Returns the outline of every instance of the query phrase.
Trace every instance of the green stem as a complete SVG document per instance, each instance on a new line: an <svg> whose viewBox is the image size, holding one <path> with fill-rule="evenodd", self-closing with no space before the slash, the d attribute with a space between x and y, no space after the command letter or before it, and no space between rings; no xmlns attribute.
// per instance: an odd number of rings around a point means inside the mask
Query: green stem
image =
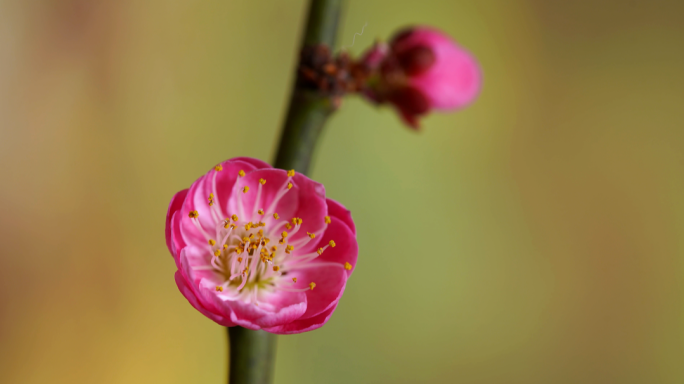
<svg viewBox="0 0 684 384"><path fill-rule="evenodd" d="M275 355L276 335L261 330L257 331L250 330L242 327L237 326L228 328L229 345L229 354L230 358L229 365L229 384L268 384L272 382Z"/></svg>
<svg viewBox="0 0 684 384"><path fill-rule="evenodd" d="M322 96L315 92L294 88L290 101L287 115L283 128L274 166L283 169L294 169L298 172L308 174L315 146L325 123L334 109L330 98ZM262 331L254 331L237 326L228 328L229 346L229 384L268 384L272 382L275 358L276 335ZM344 0L311 0L306 28L302 46L321 44L325 44L332 48L335 42L340 14Z"/></svg>
<svg viewBox="0 0 684 384"><path fill-rule="evenodd" d="M274 164L275 168L288 169L293 169L303 174L308 174L315 147L324 125L328 118L334 110L329 99L321 97L312 91L294 89L285 124L280 141L279 147Z"/></svg>
<svg viewBox="0 0 684 384"><path fill-rule="evenodd" d="M275 161L274 167L284 169L294 169L298 172L308 174L315 147L324 125L334 108L330 99L313 91L309 91L295 87L292 94ZM335 43L339 18L341 13L343 0L312 0L310 4L308 19L303 41L302 47L320 44L328 45L332 49Z"/></svg>

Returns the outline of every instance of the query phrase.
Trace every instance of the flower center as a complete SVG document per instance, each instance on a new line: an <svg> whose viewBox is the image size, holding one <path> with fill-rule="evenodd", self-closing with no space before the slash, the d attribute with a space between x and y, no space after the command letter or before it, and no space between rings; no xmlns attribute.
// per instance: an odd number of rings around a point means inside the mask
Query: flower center
<svg viewBox="0 0 684 384"><path fill-rule="evenodd" d="M308 233L293 241L294 235L298 234L302 227L302 219L297 217L286 220L282 218L274 211L280 201L293 187L294 170L287 172L288 178L276 194L272 202L265 208L261 207L262 188L266 183L266 179L260 179L256 188L256 198L252 212L247 212L242 200L243 195L251 192L250 186L240 182L245 175L244 171L240 171L234 187L234 194L237 201L237 212L225 217L222 212L215 191L208 196L209 211L214 225L214 233L207 232L200 224L198 211L190 211L189 217L198 230L205 238L207 242L206 251L211 254L208 265L194 266L193 269L212 270L219 280L215 288L217 293L228 299L240 299L258 303L259 293L279 291L300 292L315 289L316 283L307 281L298 281L296 270L320 256L327 248L337 245L332 241L311 253L303 253L298 251L322 233ZM215 168L213 183L215 185L216 174L223 169L220 165ZM330 217L325 216L325 223L330 224Z"/></svg>

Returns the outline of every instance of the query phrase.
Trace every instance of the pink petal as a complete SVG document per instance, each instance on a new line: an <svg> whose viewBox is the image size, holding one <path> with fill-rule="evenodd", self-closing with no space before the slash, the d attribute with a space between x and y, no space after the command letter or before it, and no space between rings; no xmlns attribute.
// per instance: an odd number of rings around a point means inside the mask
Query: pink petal
<svg viewBox="0 0 684 384"><path fill-rule="evenodd" d="M192 289L188 285L182 275L180 271L176 271L175 276L175 280L178 287L180 291L183 295L193 307L210 319L219 324L226 327L235 326L236 324L228 319L222 316L216 314L204 308L195 295Z"/></svg>
<svg viewBox="0 0 684 384"><path fill-rule="evenodd" d="M266 162L263 161L255 158L245 157L236 157L224 162L224 164L226 163L241 162L250 164L253 168L251 169L257 169L272 168L272 166Z"/></svg>
<svg viewBox="0 0 684 384"><path fill-rule="evenodd" d="M182 206L188 191L188 189L184 189L174 195L170 203L167 211L166 220L165 234L167 246L170 252L174 254L175 252L172 247L172 230L171 221L176 211L180 210Z"/></svg>
<svg viewBox="0 0 684 384"><path fill-rule="evenodd" d="M301 227L298 232L289 239L290 242L295 242L308 237L307 232L320 235L326 230L325 217L328 213L328 209L325 196L325 190L323 185L309 179L305 176L298 173L294 178L294 182L299 188L298 194L299 200L296 211L294 216L302 219ZM300 254L306 251L300 250Z"/></svg>
<svg viewBox="0 0 684 384"><path fill-rule="evenodd" d="M321 245L327 244L332 240L336 243L336 247L329 247L318 257L313 262L331 262L344 266L347 262L352 266L351 270L346 271L347 276L350 276L356 266L358 254L358 243L356 239L356 235L344 224L339 221L332 221L321 240Z"/></svg>
<svg viewBox="0 0 684 384"><path fill-rule="evenodd" d="M293 334L305 332L317 329L323 326L329 320L337 305L337 304L315 316L309 318L296 320L290 323L274 327L264 329L265 331L277 334Z"/></svg>
<svg viewBox="0 0 684 384"><path fill-rule="evenodd" d="M250 173L239 180L236 190L240 191L239 199L241 199L247 217L240 219L256 222L263 221L269 225L269 229L273 221L272 214L276 211L283 219L287 220L293 216L297 210L299 186L295 184L292 189L287 190L286 186L286 182L288 178L286 171L277 169L262 169ZM238 212L238 196L230 201L230 209L234 212ZM266 180L265 184L261 186L262 190L258 206L255 206L258 193L260 179ZM269 209L276 197L283 191L287 191L282 196L276 205L269 212ZM267 211L263 216L256 213L257 209L263 209ZM246 185L250 190L246 193L241 192Z"/></svg>
<svg viewBox="0 0 684 384"><path fill-rule="evenodd" d="M332 199L328 198L326 200L327 204L328 214L331 218L331 220L337 219L341 221L351 230L352 234L356 235L356 228L351 216L351 212L340 203Z"/></svg>
<svg viewBox="0 0 684 384"><path fill-rule="evenodd" d="M315 316L336 304L343 294L347 279L347 275L342 265L335 263L324 263L316 260L295 268L285 267L288 272L288 277L297 277L298 281L294 287L306 287L313 281L316 285L314 289L305 291L307 300L307 308L305 313L301 317L302 319Z"/></svg>
<svg viewBox="0 0 684 384"><path fill-rule="evenodd" d="M215 285L208 281L203 281L200 286L200 290L203 297L222 313L232 313L232 318L235 323L247 325L251 329L277 326L291 322L301 316L306 310L307 306L306 295L301 292L278 292L272 293L265 298L262 296L260 302L262 303L259 307L253 303L247 303L240 300L231 301L222 299L215 290Z"/></svg>
<svg viewBox="0 0 684 384"><path fill-rule="evenodd" d="M437 30L431 28L419 27L407 33L406 32L396 39L393 46L394 50L399 53L418 47L427 47L431 49L435 56L434 62L430 69L416 76L411 77L410 84L420 90L430 99L432 108L444 110L449 110L461 108L475 100L481 88L481 73L478 63L472 55L448 36Z"/></svg>

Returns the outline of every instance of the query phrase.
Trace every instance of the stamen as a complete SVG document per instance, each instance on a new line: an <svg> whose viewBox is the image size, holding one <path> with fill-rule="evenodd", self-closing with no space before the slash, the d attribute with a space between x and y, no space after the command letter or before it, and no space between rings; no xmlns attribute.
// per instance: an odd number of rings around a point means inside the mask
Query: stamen
<svg viewBox="0 0 684 384"><path fill-rule="evenodd" d="M240 177L244 177L245 175L245 174L244 170L240 170L238 173Z"/></svg>
<svg viewBox="0 0 684 384"><path fill-rule="evenodd" d="M292 280L295 284L297 281L297 277L293 277Z"/></svg>
<svg viewBox="0 0 684 384"><path fill-rule="evenodd" d="M260 215L264 215L264 210L262 209L260 209L256 212Z"/></svg>
<svg viewBox="0 0 684 384"><path fill-rule="evenodd" d="M329 244L331 247L335 247L336 245L336 243L332 240L330 240Z"/></svg>
<svg viewBox="0 0 684 384"><path fill-rule="evenodd" d="M267 182L266 181L265 179L261 178L259 181L260 184L263 185Z"/></svg>
<svg viewBox="0 0 684 384"><path fill-rule="evenodd" d="M345 262L344 268L347 270L351 270L352 269L352 265L348 262Z"/></svg>
<svg viewBox="0 0 684 384"><path fill-rule="evenodd" d="M249 186L245 186L242 191L243 193L247 193L249 190Z"/></svg>
<svg viewBox="0 0 684 384"><path fill-rule="evenodd" d="M188 215L191 219L197 218L199 216L198 211L194 210L195 211L190 211Z"/></svg>
<svg viewBox="0 0 684 384"><path fill-rule="evenodd" d="M313 290L316 286L315 282L311 282L309 285L310 289Z"/></svg>
<svg viewBox="0 0 684 384"><path fill-rule="evenodd" d="M223 287L221 286L216 286L216 288L215 288L217 292L223 292Z"/></svg>
<svg viewBox="0 0 684 384"><path fill-rule="evenodd" d="M287 188L288 190L292 188L293 186L293 185L290 181L287 185Z"/></svg>
<svg viewBox="0 0 684 384"><path fill-rule="evenodd" d="M312 239L316 238L315 237L315 234L313 233L307 232L307 235Z"/></svg>
<svg viewBox="0 0 684 384"><path fill-rule="evenodd" d="M211 187L212 192L210 196L211 196L211 204L213 211L216 216L215 220L218 223L221 217L225 217L221 207L217 192L216 183L216 179L218 172L223 169L221 163L215 167L215 171L212 176Z"/></svg>
<svg viewBox="0 0 684 384"><path fill-rule="evenodd" d="M295 175L295 171L296 170L292 169L288 171L287 174L288 177L293 177Z"/></svg>
<svg viewBox="0 0 684 384"><path fill-rule="evenodd" d="M326 216L325 215L324 220L326 224L330 224L331 222L331 218L330 216Z"/></svg>
<svg viewBox="0 0 684 384"><path fill-rule="evenodd" d="M279 266L273 266L273 270L274 272L278 272L280 268Z"/></svg>
<svg viewBox="0 0 684 384"><path fill-rule="evenodd" d="M214 246L216 243L216 241L212 239L209 239L208 242L211 246Z"/></svg>
<svg viewBox="0 0 684 384"><path fill-rule="evenodd" d="M279 219L279 215L276 213L273 214L274 219L277 219L275 220Z"/></svg>
<svg viewBox="0 0 684 384"><path fill-rule="evenodd" d="M232 220L237 222L238 220L238 216L235 214L234 213L231 217Z"/></svg>

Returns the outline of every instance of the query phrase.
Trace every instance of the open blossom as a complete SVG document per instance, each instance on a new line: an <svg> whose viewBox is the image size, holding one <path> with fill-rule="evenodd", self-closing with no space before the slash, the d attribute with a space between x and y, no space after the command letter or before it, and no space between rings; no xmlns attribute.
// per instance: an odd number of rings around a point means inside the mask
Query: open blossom
<svg viewBox="0 0 684 384"><path fill-rule="evenodd" d="M222 326L239 326L281 334L299 333L319 328L329 320L342 295L348 278L355 268L358 251L354 224L350 214L341 204L326 198L324 186L299 173L276 169L259 160L248 158L234 158L218 165L194 182L190 188L178 192L170 202L166 222L166 242L178 268L175 277L178 288L193 307Z"/></svg>
<svg viewBox="0 0 684 384"><path fill-rule="evenodd" d="M419 128L418 118L433 109L444 111L459 109L472 102L477 96L481 87L481 73L477 62L473 56L450 38L437 30L426 27L413 27L400 32L392 38L389 44L377 43L362 58L363 65L374 74L369 77L364 94L375 103L390 103L396 108L406 123L413 128Z"/></svg>

